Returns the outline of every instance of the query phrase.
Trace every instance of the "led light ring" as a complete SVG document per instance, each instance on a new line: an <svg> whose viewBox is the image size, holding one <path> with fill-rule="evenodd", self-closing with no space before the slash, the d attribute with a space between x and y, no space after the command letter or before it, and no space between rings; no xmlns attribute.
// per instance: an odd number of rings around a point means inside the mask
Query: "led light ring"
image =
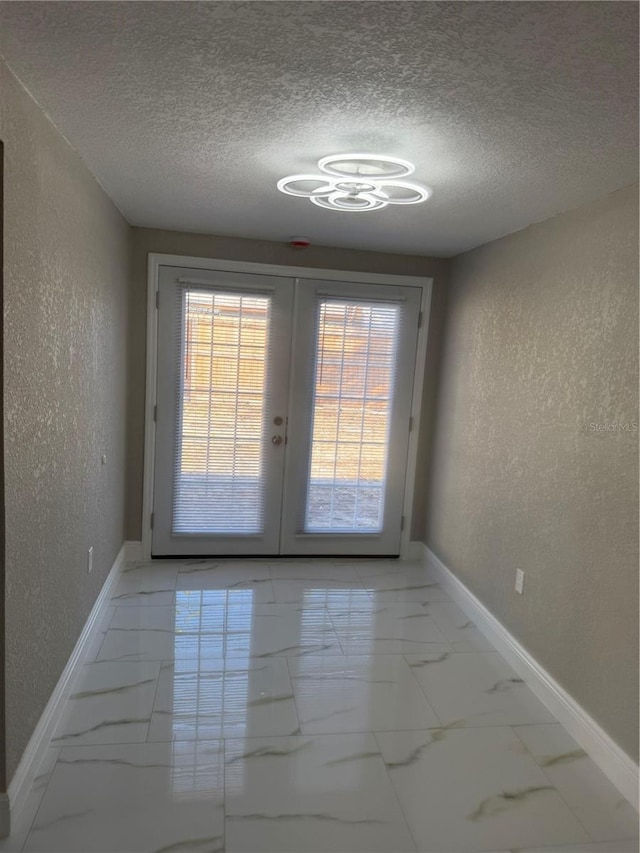
<svg viewBox="0 0 640 853"><path fill-rule="evenodd" d="M378 182L372 180L368 181L354 180L347 181L341 180L337 182L334 177L333 181L336 190L348 194L352 194L354 185L362 188L355 191L359 193L370 193L378 190Z"/></svg>
<svg viewBox="0 0 640 853"><path fill-rule="evenodd" d="M354 196L351 193L337 192L327 199L328 203L334 205L337 209L344 210L367 210L379 207L381 200L374 197L369 193L362 193Z"/></svg>
<svg viewBox="0 0 640 853"><path fill-rule="evenodd" d="M358 196L358 200L363 200L367 203L359 206L350 205L348 206L339 204L340 199L344 199L349 198L349 194L336 192L327 198L313 197L310 199L313 204L324 209L345 212L367 212L385 207L387 203L370 195L364 195Z"/></svg>
<svg viewBox="0 0 640 853"><path fill-rule="evenodd" d="M324 208L339 210L343 210L364 211L379 206L379 201L370 196L353 196L347 193L336 191L327 198L312 199L312 202Z"/></svg>
<svg viewBox="0 0 640 853"><path fill-rule="evenodd" d="M408 161L396 157L368 154L347 154L343 155L331 155L321 158L318 162L318 167L323 171L329 174L341 177L356 177L361 173L355 172L347 172L339 170L332 166L333 163L360 161L365 161L391 164L396 167L396 170L383 173L385 179L406 177L415 171L414 165ZM371 175L363 174L362 177L367 180L377 182L377 178Z"/></svg>
<svg viewBox="0 0 640 853"><path fill-rule="evenodd" d="M380 189L375 190L372 194L378 197L378 194L387 195L382 192L382 187L397 188L413 191L416 195L413 197L400 199L387 196L386 200L388 204L403 205L417 204L426 201L431 196L431 191L428 187L424 187L410 182L390 180L381 180L375 182Z"/></svg>
<svg viewBox="0 0 640 853"><path fill-rule="evenodd" d="M354 206L347 207L326 203L326 199L319 199L312 202L323 209L340 212L369 212L381 209L387 206L385 203L380 202L376 206L368 207L352 207Z"/></svg>
<svg viewBox="0 0 640 853"><path fill-rule="evenodd" d="M288 176L279 180L277 184L277 189L284 193L295 197L310 198L316 195L328 195L335 191L334 182L332 179L328 179L323 175L305 175L301 174L297 175ZM288 185L303 182L321 183L322 185L314 190L297 190L293 189Z"/></svg>
<svg viewBox="0 0 640 853"><path fill-rule="evenodd" d="M318 161L318 166L330 176L318 174L297 174L280 179L277 183L278 190L293 197L306 198L316 205L325 209L356 212L364 212L381 209L390 205L410 205L422 203L432 195L431 188L396 178L413 172L414 168L412 164L399 158L368 154L331 155ZM397 171L383 173L384 177L379 178L357 172L338 170L331 164L340 162L356 164L358 160L395 166ZM405 190L411 194L407 197L394 198L386 192L384 188ZM295 185L302 182L320 185L311 190L296 189Z"/></svg>

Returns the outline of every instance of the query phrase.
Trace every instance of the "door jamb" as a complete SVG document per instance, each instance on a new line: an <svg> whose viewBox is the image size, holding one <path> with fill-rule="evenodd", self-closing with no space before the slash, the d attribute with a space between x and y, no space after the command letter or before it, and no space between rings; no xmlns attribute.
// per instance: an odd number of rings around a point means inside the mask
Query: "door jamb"
<svg viewBox="0 0 640 853"><path fill-rule="evenodd" d="M403 508L404 525L401 535L400 557L411 558L410 547L421 409L423 385L425 375L429 316L433 279L429 277L377 274L214 259L158 253L148 253L146 342L146 380L145 391L143 497L141 528L142 560L149 560L151 556L155 442L155 417L157 374L157 327L158 311L157 300L159 268L163 266L190 267L195 269L290 277L300 279L315 279L387 285L415 286L422 289L420 326L418 332L411 412L411 431L409 437Z"/></svg>

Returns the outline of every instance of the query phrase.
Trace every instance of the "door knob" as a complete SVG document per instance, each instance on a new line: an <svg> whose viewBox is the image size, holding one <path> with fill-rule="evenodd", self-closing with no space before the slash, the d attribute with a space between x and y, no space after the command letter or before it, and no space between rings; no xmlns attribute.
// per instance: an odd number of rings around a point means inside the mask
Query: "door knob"
<svg viewBox="0 0 640 853"><path fill-rule="evenodd" d="M272 443L277 446L278 446L283 443L283 439L281 435L274 435L272 438Z"/></svg>

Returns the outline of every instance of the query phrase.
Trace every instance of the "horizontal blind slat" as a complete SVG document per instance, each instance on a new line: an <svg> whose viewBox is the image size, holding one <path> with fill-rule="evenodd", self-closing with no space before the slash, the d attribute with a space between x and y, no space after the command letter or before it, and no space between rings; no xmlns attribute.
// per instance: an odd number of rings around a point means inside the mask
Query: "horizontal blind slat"
<svg viewBox="0 0 640 853"><path fill-rule="evenodd" d="M176 441L174 467L173 534L222 536L257 535L264 531L264 479L263 460L265 417L270 409L268 354L272 300L268 293L196 286L178 288L180 322L175 343L180 375L176 413Z"/></svg>
<svg viewBox="0 0 640 853"><path fill-rule="evenodd" d="M398 343L402 333L403 305L401 300L358 299L334 296L319 291L316 296L315 359L313 374L313 392L310 403L311 445L305 500L298 524L299 531L306 533L380 533L383 525L389 437L397 368Z"/></svg>

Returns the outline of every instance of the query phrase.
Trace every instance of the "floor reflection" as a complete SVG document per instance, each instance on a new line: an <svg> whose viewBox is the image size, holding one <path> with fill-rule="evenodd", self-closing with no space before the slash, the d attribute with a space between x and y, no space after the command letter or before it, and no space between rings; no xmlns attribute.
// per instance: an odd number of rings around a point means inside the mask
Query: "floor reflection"
<svg viewBox="0 0 640 853"><path fill-rule="evenodd" d="M189 662L224 657L231 654L248 658L249 640L251 636L253 619L254 594L252 589L230 590L177 590L176 595L175 626L175 660Z"/></svg>
<svg viewBox="0 0 640 853"><path fill-rule="evenodd" d="M240 736L245 732L248 699L250 643L254 610L253 590L186 590L176 592L175 631L175 662L173 670L172 725L174 740L186 741L223 735L223 723L228 722Z"/></svg>
<svg viewBox="0 0 640 853"><path fill-rule="evenodd" d="M171 746L171 787L172 799L176 800L211 799L211 794L223 790L224 776L223 746L222 742L198 741L174 741Z"/></svg>
<svg viewBox="0 0 640 853"><path fill-rule="evenodd" d="M149 738L175 741L173 789L176 794L187 791L207 791L209 783L216 784L214 764L209 774L205 753L202 757L195 748L198 741L210 742L217 738L236 738L236 756L231 758L227 772L227 790L239 791L246 785L245 774L252 764L237 759L244 754L243 742L247 737L300 735L300 730L287 656L297 657L296 680L301 689L301 699L317 690L318 665L326 658L335 660L342 650L337 642L331 614L351 614L358 639L365 640L372 635L373 604L371 596L363 589L315 587L311 582L296 605L256 604L253 589L191 589L176 591L174 663L165 663L161 671ZM356 768L344 768L349 773Z"/></svg>
<svg viewBox="0 0 640 853"><path fill-rule="evenodd" d="M29 817L14 849L34 853L126 853L132 850L290 853L340 851L458 850L559 849L564 843L591 850L588 835L623 840L637 836L637 817L599 771L423 567L354 561L253 561L246 560L133 566L119 579L110 610L96 626L91 658L82 668L57 729L50 761L44 764L28 800ZM475 816L497 801L501 812L484 821ZM522 792L508 807L503 809L504 792Z"/></svg>

